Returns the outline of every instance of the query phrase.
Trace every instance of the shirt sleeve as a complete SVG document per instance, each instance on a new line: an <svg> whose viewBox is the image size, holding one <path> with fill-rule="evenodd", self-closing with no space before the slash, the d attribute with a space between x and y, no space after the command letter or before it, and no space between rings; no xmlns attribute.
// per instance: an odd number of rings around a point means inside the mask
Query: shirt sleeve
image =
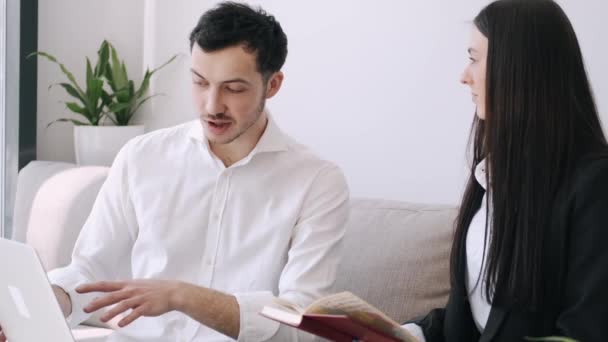
<svg viewBox="0 0 608 342"><path fill-rule="evenodd" d="M96 199L91 212L80 233L73 250L71 262L68 266L50 271L48 276L51 283L60 287L69 295L72 303L72 312L67 320L70 326L77 326L91 315L84 313L83 308L96 297L95 293L81 295L74 291L76 287L84 283L106 280L116 280L122 278L130 277L130 253L133 242L137 234L137 227L134 210L129 195L128 170L128 154L130 142L118 154Z"/></svg>
<svg viewBox="0 0 608 342"><path fill-rule="evenodd" d="M409 330L407 331L415 337L416 337L419 342L426 342L426 340L422 330L421 327L414 323L409 323L402 326L404 329Z"/></svg>
<svg viewBox="0 0 608 342"><path fill-rule="evenodd" d="M321 170L315 179L303 203L300 216L294 228L287 262L281 274L279 282L279 297L305 308L315 300L331 294L342 252L342 245L349 208L349 193L345 178L338 167L331 165ZM307 333L273 321L258 314L265 305L271 304L274 296L269 292L234 294L240 307L240 332L238 341L312 341L316 337Z"/></svg>

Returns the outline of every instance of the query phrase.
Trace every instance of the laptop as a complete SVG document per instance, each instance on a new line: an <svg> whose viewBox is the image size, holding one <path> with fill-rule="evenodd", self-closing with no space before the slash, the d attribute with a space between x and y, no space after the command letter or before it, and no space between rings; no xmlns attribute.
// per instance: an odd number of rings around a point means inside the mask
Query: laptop
<svg viewBox="0 0 608 342"><path fill-rule="evenodd" d="M34 249L27 245L17 242L0 238L0 324L9 342L51 341L56 342L73 342L74 338L61 311L45 272Z"/></svg>

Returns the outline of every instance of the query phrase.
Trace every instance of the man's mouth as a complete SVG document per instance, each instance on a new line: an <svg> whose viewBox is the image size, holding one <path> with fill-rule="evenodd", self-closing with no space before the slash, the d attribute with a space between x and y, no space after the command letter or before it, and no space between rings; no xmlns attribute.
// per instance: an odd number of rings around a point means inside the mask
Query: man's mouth
<svg viewBox="0 0 608 342"><path fill-rule="evenodd" d="M214 134L221 134L225 132L232 124L232 121L218 120L205 120L207 123L210 131Z"/></svg>

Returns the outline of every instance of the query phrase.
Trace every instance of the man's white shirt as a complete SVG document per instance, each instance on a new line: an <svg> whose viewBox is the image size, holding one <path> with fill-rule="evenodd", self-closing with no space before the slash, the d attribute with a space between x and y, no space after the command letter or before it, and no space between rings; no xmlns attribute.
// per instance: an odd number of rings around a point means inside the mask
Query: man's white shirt
<svg viewBox="0 0 608 342"><path fill-rule="evenodd" d="M97 294L79 295L73 289L83 283L105 280L147 279L181 280L234 295L240 307L240 341L298 341L311 339L309 335L262 317L257 313L277 296L305 307L316 299L331 293L340 256L348 210L348 188L342 172L332 163L322 160L283 133L270 117L266 129L256 147L246 158L227 168L211 151L199 120L153 132L130 141L120 152L114 163L77 241L70 266L49 272L51 282L65 288L72 300L72 314L68 319L73 326L89 317L82 310ZM229 338L208 328L180 312L171 312L159 317L143 317L115 333L111 340L174 341L225 341Z"/></svg>

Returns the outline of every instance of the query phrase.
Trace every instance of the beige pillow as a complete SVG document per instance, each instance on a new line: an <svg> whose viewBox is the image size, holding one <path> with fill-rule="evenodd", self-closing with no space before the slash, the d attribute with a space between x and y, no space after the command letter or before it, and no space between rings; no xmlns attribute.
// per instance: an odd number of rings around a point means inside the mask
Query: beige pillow
<svg viewBox="0 0 608 342"><path fill-rule="evenodd" d="M352 203L344 244L344 253L335 287L336 292L347 290L352 292L379 308L399 323L415 317L423 315L433 308L442 307L446 304L449 291L449 257L453 234L453 224L457 213L454 207L434 205L426 205L384 200L354 199Z"/></svg>

